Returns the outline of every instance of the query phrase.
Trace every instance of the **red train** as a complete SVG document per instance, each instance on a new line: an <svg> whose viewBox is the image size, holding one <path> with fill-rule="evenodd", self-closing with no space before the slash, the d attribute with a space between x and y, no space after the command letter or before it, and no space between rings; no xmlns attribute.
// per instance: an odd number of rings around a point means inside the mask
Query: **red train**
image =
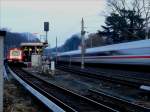
<svg viewBox="0 0 150 112"><path fill-rule="evenodd" d="M22 63L24 61L25 55L22 49L20 48L11 48L8 52L7 57L7 61L10 62L18 62Z"/></svg>
<svg viewBox="0 0 150 112"><path fill-rule="evenodd" d="M20 47L18 48L13 48L9 49L8 53L7 54L7 59L8 63L20 63L24 64L29 62L30 64L31 60L31 56L34 54L38 55L42 53L43 45L43 43L21 43Z"/></svg>

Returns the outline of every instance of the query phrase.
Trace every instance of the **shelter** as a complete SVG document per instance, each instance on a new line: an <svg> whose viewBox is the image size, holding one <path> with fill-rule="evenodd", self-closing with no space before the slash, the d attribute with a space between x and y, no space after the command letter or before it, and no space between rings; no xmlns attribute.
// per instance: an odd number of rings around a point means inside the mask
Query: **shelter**
<svg viewBox="0 0 150 112"><path fill-rule="evenodd" d="M21 43L21 45L20 45L22 50L23 50L24 53L26 57L25 60L27 62L31 62L31 55L41 55L43 51L44 45L43 43L39 42L37 43Z"/></svg>

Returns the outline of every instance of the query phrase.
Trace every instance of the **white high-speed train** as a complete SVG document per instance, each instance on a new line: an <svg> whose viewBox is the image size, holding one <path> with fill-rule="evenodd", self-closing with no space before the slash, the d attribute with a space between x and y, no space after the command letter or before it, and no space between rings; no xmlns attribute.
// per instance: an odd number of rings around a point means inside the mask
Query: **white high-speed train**
<svg viewBox="0 0 150 112"><path fill-rule="evenodd" d="M86 49L84 57L85 63L96 63L113 64L119 64L136 65L150 65L150 39L146 39L148 40L142 40L131 42L116 44L99 47L92 48ZM76 51L66 52L58 54L58 61L69 62L69 61L74 62L81 62L81 50L74 50Z"/></svg>

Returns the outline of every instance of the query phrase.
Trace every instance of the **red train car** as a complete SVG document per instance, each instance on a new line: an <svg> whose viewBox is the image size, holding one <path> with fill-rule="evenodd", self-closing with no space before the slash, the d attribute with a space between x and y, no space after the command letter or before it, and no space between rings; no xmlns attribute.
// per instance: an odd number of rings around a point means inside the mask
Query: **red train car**
<svg viewBox="0 0 150 112"><path fill-rule="evenodd" d="M31 58L34 53L35 56L35 54L39 55L42 54L42 50L44 45L42 44L44 43L21 43L20 47L18 48L13 48L9 49L8 53L7 54L7 62L11 64L16 63L14 64L18 63L21 64L28 65L28 63L31 63Z"/></svg>
<svg viewBox="0 0 150 112"><path fill-rule="evenodd" d="M18 62L22 63L24 59L22 58L24 58L24 54L22 49L18 48L11 48L8 53L7 56L7 61L10 62Z"/></svg>

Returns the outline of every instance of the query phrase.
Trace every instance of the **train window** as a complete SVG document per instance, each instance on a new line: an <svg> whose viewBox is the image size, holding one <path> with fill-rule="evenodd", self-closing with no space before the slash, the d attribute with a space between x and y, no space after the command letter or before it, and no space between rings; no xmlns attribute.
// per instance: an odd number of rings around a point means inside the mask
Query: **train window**
<svg viewBox="0 0 150 112"><path fill-rule="evenodd" d="M19 56L20 54L20 52L18 51L12 51L12 55L15 56Z"/></svg>

